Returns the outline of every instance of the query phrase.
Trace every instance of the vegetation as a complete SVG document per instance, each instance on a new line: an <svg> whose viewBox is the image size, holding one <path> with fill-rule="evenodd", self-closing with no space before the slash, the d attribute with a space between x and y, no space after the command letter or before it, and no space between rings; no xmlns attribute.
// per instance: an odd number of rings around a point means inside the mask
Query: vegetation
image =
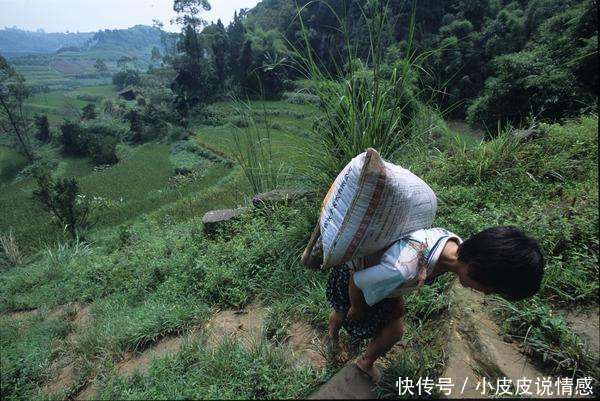
<svg viewBox="0 0 600 401"><path fill-rule="evenodd" d="M90 216L91 210L89 203L82 199L76 179L61 179L54 181L47 171L40 171L36 174L36 178L38 185L38 189L33 192L34 198L41 203L53 217L58 225L70 234L73 239L77 239L81 235L83 230L90 228L93 224Z"/></svg>
<svg viewBox="0 0 600 401"><path fill-rule="evenodd" d="M289 341L293 323L303 322L323 336L329 310L324 296L327 272L304 269L298 260L318 216L320 197L345 163L369 146L378 149L388 161L409 169L429 183L439 198L436 224L466 237L490 225L516 225L539 239L547 264L543 287L533 299L514 303L493 297L485 304L508 338L539 365L545 374L599 380L598 357L557 311L598 308L598 273L598 208L597 23L596 0L568 1L320 1L262 0L254 9L237 12L229 25L206 23L201 16L211 6L206 0L178 0L174 2L180 34L147 27L99 32L81 43L66 35L57 54L4 58L0 80L4 111L0 113L0 334L3 399L76 398L92 387L99 398L306 398L339 368L330 362L324 369L292 360ZM404 346L388 355L379 396L398 397L397 378L439 377L445 371L450 278L447 274L408 298ZM218 310L238 309L258 304L266 313L261 340L251 344L230 337L213 347L206 325ZM209 235L203 231L202 215L209 210L250 205L253 194L287 186L315 190L315 198L249 208L248 212ZM188 338L176 353L152 360L144 373L123 374L122 362L167 340ZM73 371L62 390L49 387L64 366ZM127 100L116 94L127 86L136 94ZM465 119L474 126L463 132ZM19 118L16 130L10 116Z"/></svg>

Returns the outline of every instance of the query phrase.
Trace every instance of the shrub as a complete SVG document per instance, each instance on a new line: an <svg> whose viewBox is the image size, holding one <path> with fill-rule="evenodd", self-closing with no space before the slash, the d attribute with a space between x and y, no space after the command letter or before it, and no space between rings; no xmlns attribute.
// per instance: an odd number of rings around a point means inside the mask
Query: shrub
<svg viewBox="0 0 600 401"><path fill-rule="evenodd" d="M137 85L139 84L141 79L139 72L135 70L128 69L119 72L113 75L112 81L115 86L120 90L128 86Z"/></svg>
<svg viewBox="0 0 600 401"><path fill-rule="evenodd" d="M62 134L61 139L61 144L62 144L64 153L68 155L81 156L86 155L87 145L87 139L84 131L79 123L71 121L67 121L60 126Z"/></svg>
<svg viewBox="0 0 600 401"><path fill-rule="evenodd" d="M77 181L73 178L65 178L53 179L47 171L40 170L36 173L37 189L33 191L33 198L41 203L46 210L51 214L56 224L60 227L68 232L73 239L80 237L83 231L92 227L95 223L90 219L91 209L89 204L81 199L81 195Z"/></svg>
<svg viewBox="0 0 600 401"><path fill-rule="evenodd" d="M35 124L38 130L36 134L36 138L44 142L50 142L51 138L49 123L48 119L46 115L37 115L35 118Z"/></svg>
<svg viewBox="0 0 600 401"><path fill-rule="evenodd" d="M472 124L484 125L490 128L496 126L498 121L520 124L527 117L531 114L543 118L557 118L569 116L578 111L582 95L576 84L576 77L566 69L557 67L553 61L546 54L544 49L538 49L534 51L525 51L498 57L492 63L497 74L487 80L481 96L470 105L467 111L467 120Z"/></svg>
<svg viewBox="0 0 600 401"><path fill-rule="evenodd" d="M91 120L97 118L97 114L94 103L90 103L88 104L82 108L83 115L82 116L83 120Z"/></svg>
<svg viewBox="0 0 600 401"><path fill-rule="evenodd" d="M117 139L113 137L108 136L106 137L93 137L90 142L88 151L90 154L93 163L97 165L110 165L115 164L119 161L117 155L116 147L118 143Z"/></svg>
<svg viewBox="0 0 600 401"><path fill-rule="evenodd" d="M114 120L108 119L104 119L100 120L96 119L84 125L81 125L75 122L66 122L61 126L63 150L65 154L79 156L87 156L91 157L94 164L114 164L118 162L116 147L119 142L125 135L126 128Z"/></svg>

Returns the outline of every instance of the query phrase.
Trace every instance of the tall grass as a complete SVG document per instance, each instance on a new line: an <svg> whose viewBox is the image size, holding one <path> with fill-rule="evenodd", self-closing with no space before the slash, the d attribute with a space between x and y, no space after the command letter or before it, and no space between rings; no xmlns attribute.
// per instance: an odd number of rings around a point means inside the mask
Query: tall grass
<svg viewBox="0 0 600 401"><path fill-rule="evenodd" d="M322 115L313 128L321 143L318 147L309 149L307 157L311 161L303 172L310 186L322 188L330 182L350 159L371 147L379 151L384 158L395 159L407 140L416 137L434 127L430 124L423 124L423 120L419 118L425 105L419 101L422 92L415 84L421 64L432 52L417 54L413 47L415 21L415 11L414 7L409 23L409 32L405 42L404 57L392 66L386 66L384 62L384 30L387 22L389 9L387 1L371 1L361 10L363 22L368 27L370 50L366 61L356 58L357 48L351 44L346 21L325 1L318 1L329 9L340 26L335 29L344 37L346 53L341 55L342 63L335 63L334 72L325 70L309 42L309 33L302 17L302 10L316 2L310 2L297 12L303 44L300 48L289 42L295 64L293 66L303 78L311 81L312 92L319 98L318 106Z"/></svg>
<svg viewBox="0 0 600 401"><path fill-rule="evenodd" d="M259 116L263 121L257 122L254 118L254 114L249 103L239 100L234 100L234 107L238 117L237 128L233 137L234 147L234 157L240 166L251 187L254 194L262 193L280 186L284 179L282 167L275 164L271 135L271 122L263 104L263 113Z"/></svg>
<svg viewBox="0 0 600 401"><path fill-rule="evenodd" d="M4 263L10 266L17 266L23 264L23 258L19 248L16 240L11 229L5 234L0 234L0 263L4 258L5 262Z"/></svg>

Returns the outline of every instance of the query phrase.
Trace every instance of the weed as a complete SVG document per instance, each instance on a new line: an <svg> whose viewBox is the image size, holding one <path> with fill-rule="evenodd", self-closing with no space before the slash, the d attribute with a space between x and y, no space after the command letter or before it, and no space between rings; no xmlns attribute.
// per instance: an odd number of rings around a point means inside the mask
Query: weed
<svg viewBox="0 0 600 401"><path fill-rule="evenodd" d="M23 264L23 257L19 249L18 245L11 229L5 234L0 234L0 245L2 252L3 259L6 261L3 263L10 267L14 267Z"/></svg>

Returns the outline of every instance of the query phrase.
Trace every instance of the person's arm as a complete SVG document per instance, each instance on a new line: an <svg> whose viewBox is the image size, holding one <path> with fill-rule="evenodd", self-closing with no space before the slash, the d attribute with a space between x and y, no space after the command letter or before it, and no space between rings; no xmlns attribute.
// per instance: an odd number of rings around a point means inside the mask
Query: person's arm
<svg viewBox="0 0 600 401"><path fill-rule="evenodd" d="M349 280L349 289L348 287L350 302L350 308L346 316L351 320L360 321L364 320L367 311L369 307L365 300L364 296L362 292L356 285L353 278L353 273Z"/></svg>
<svg viewBox="0 0 600 401"><path fill-rule="evenodd" d="M348 313L348 317L353 320L358 321L364 320L367 311L369 307L365 299L362 290L354 283L354 273L352 273L349 282L349 295L351 307ZM386 249L383 249L375 253L364 257L365 269L376 265L380 263L382 255L385 253Z"/></svg>

